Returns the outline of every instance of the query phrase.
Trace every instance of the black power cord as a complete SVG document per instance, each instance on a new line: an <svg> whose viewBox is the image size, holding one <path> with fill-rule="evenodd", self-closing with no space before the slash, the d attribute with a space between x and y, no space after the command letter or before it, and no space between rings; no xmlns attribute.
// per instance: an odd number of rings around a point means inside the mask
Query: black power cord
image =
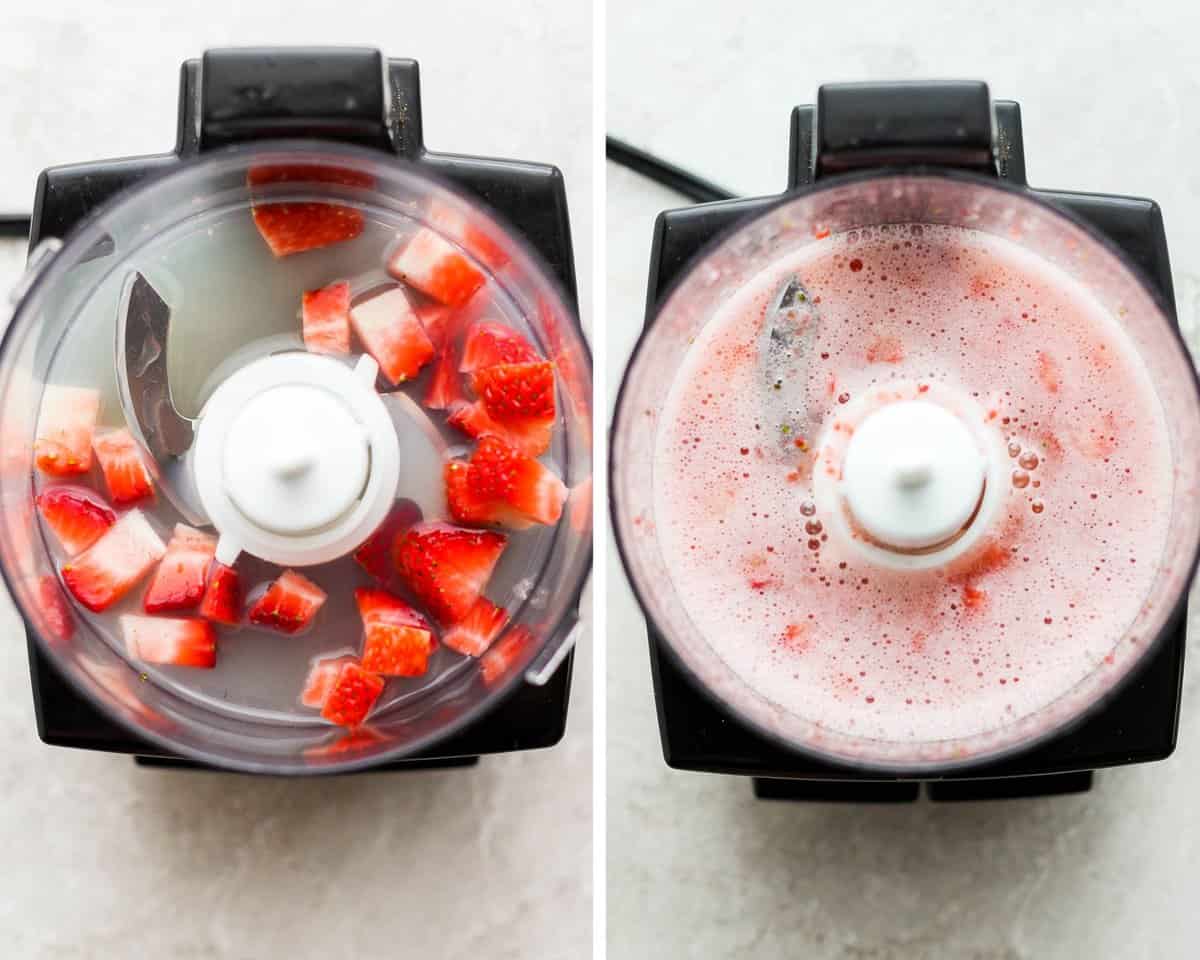
<svg viewBox="0 0 1200 960"><path fill-rule="evenodd" d="M731 199L736 195L725 189L612 136L606 136L606 156L608 160L634 171L696 202L707 202Z"/></svg>
<svg viewBox="0 0 1200 960"><path fill-rule="evenodd" d="M24 239L28 238L31 228L31 216L21 214L0 214L0 238L11 238Z"/></svg>

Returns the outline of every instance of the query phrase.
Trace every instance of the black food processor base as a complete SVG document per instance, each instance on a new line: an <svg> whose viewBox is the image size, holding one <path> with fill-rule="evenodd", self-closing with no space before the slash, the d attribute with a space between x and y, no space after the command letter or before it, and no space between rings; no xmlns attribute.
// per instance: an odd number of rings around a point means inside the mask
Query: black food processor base
<svg viewBox="0 0 1200 960"><path fill-rule="evenodd" d="M917 801L923 790L931 801L946 802L1078 793L1090 790L1096 768L1163 759L1171 754L1176 744L1186 633L1186 600L1182 599L1162 637L1135 674L1108 700L1072 726L1026 751L933 779L903 779L831 763L788 748L736 719L681 668L663 637L647 624L660 733L666 762L676 769L750 776L759 799L896 803ZM992 102L983 83L831 85L820 88L817 106L796 106L791 117L788 191L813 183L815 178L850 170L911 163L956 167L998 177L1082 219L1110 239L1142 270L1174 317L1174 300L1164 228L1158 205L1146 199L1027 188L1019 104L1009 101ZM664 212L658 219L652 249L647 300L647 324L653 321L660 293L667 291L693 255L720 232L778 202L778 196L723 201ZM946 118L952 118L953 135L946 135Z"/></svg>
<svg viewBox="0 0 1200 960"><path fill-rule="evenodd" d="M540 254L562 286L572 308L578 308L566 194L559 170L544 164L428 152L424 147L418 63L407 59L386 59L376 49L318 49L212 50L181 65L177 143L172 153L78 164L48 169L40 175L30 231L30 249L47 237L65 237L78 222L122 190L206 150L249 139L297 136L338 140L379 148L446 180L492 207ZM563 737L574 655L568 655L551 679L541 688L526 684L474 725L420 755L371 770L406 770L474 764L479 755L550 747ZM38 734L46 744L133 754L145 765L199 768L196 764L174 757L112 722L74 691L38 648L26 626Z"/></svg>

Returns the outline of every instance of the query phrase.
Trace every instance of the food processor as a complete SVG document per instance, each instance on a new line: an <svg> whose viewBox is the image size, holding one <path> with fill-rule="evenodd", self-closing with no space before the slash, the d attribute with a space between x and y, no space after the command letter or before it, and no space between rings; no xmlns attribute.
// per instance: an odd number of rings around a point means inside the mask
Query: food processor
<svg viewBox="0 0 1200 960"><path fill-rule="evenodd" d="M423 143L418 64L361 48L213 49L181 66L177 146L167 154L51 167L38 178L27 271L10 297L14 308L0 350L0 427L4 440L0 553L5 580L25 622L39 735L49 744L135 754L141 763L292 775L469 764L482 754L550 746L564 733L581 589L590 570L590 356L578 322L571 240L562 175L545 164L430 152ZM86 378L98 383L105 415L126 424L156 486L149 508L203 531L219 567L237 565L251 581L353 560L401 511L436 522L446 513L443 462L467 451L472 438L454 432L431 397L436 377L458 378L458 367L399 372L377 359L396 343L370 338L384 308L450 328L466 296L429 301L395 265L416 234L454 259L487 294L487 316L520 327L552 368L556 416L546 454L567 492L561 520L509 536L510 549L492 579L507 604L507 622L480 657L434 652L429 676L390 683L365 723L338 727L296 706L307 658L324 646L352 653L362 636L321 637L321 624L295 637L237 632L219 643L223 674L211 681L191 679L206 673L141 661L73 602L58 577L67 575L33 505L42 478L34 464L35 437L56 385ZM299 293L336 279L343 284L361 345L335 356L309 347L308 297L301 341ZM352 610L350 585L366 586L357 571L341 597L330 588L325 623ZM299 229L329 234L297 244Z"/></svg>
<svg viewBox="0 0 1200 960"><path fill-rule="evenodd" d="M752 776L758 798L878 802L951 801L1081 792L1090 788L1096 768L1166 758L1175 747L1185 642L1186 599L1200 539L1194 448L1200 423L1195 373L1177 327L1161 210L1147 199L1030 188L1026 182L1019 105L991 99L986 84L974 82L828 84L820 88L816 105L799 106L791 114L788 185L782 195L708 202L659 214L652 246L645 327L624 375L612 428L611 509L620 554L646 620L664 759L674 768ZM1101 304L1111 305L1149 375L1168 424L1172 473L1169 532L1151 587L1119 643L1121 651L1043 707L971 736L911 742L834 727L758 692L713 649L686 610L664 553L653 493L656 439L680 360L708 323L763 267L832 237L911 224L967 228L1009 240L1060 268ZM986 474L991 459L933 405L917 397L863 418L840 449L838 469L813 470L814 499L841 506L828 515L851 520L845 539L892 575L950 564L989 515L997 478ZM813 305L798 284L785 289L765 308L764 343L791 362ZM713 186L671 169L671 179L697 198L713 197ZM628 165L647 170L652 158L634 156ZM910 461L903 452L924 444L924 455ZM788 434L787 411L773 410Z"/></svg>

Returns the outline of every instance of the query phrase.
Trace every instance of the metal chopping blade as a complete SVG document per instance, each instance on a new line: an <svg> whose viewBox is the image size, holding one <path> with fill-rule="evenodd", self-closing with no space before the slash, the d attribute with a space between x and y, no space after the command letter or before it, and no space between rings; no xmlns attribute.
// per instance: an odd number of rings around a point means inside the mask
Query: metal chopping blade
<svg viewBox="0 0 1200 960"><path fill-rule="evenodd" d="M195 439L196 422L180 414L172 400L167 369L167 352L170 322L170 307L141 273L135 271L126 279L118 311L116 353L118 385L125 414L133 435L154 461L160 486L170 501L190 523L203 525L208 523L185 458Z"/></svg>
<svg viewBox="0 0 1200 960"><path fill-rule="evenodd" d="M785 282L766 316L759 342L758 359L767 427L775 432L780 450L787 453L787 459L793 459L798 441L812 443L816 421L809 395L813 353L820 317L811 297L798 276L792 276Z"/></svg>

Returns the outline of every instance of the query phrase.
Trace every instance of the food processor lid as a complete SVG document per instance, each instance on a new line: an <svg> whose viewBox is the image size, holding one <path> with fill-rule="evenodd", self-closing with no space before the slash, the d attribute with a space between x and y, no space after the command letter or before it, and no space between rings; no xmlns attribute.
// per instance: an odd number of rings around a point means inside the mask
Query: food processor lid
<svg viewBox="0 0 1200 960"><path fill-rule="evenodd" d="M374 387L379 365L367 354L352 368L331 357L291 352L265 357L237 371L219 386L201 413L193 461L197 489L203 506L219 534L217 559L228 564L243 550L281 565L310 565L333 559L351 551L382 523L395 498L400 474L399 446L392 419Z"/></svg>

